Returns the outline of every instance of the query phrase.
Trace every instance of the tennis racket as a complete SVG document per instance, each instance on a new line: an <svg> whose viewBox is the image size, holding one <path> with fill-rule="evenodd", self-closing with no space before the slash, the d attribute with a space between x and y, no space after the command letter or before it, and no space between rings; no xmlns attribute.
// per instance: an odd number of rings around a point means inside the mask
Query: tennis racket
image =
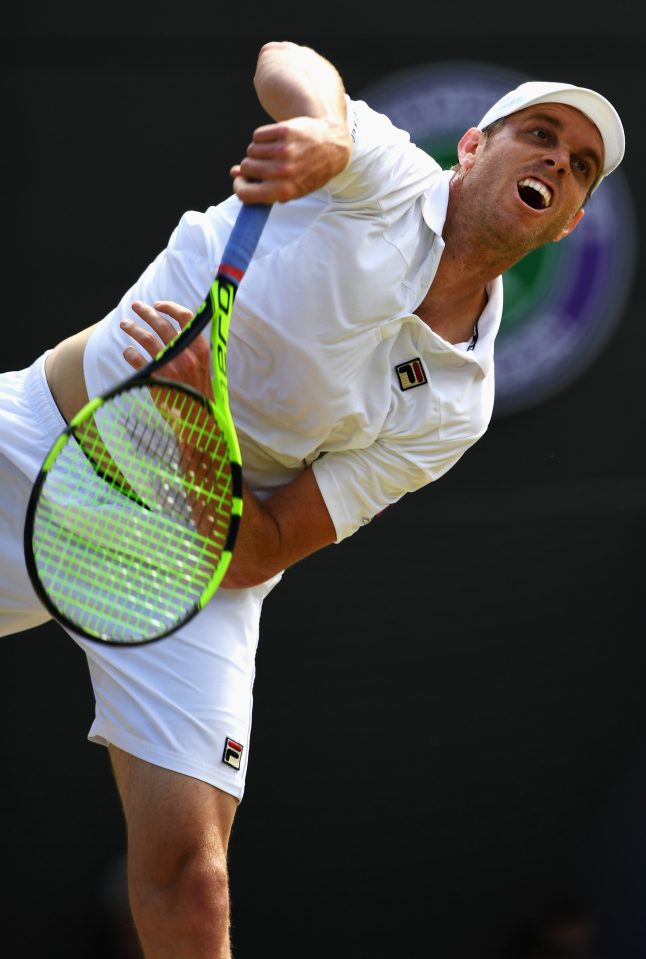
<svg viewBox="0 0 646 959"><path fill-rule="evenodd" d="M240 452L229 405L226 357L229 325L236 292L252 257L270 211L270 205L243 205L236 219L215 278L203 303L182 330L144 367L106 394L93 398L76 415L54 443L35 482L27 510L24 537L26 563L36 593L54 618L85 638L118 645L137 645L160 639L190 620L214 595L229 565L242 511L242 477ZM151 374L182 352L211 321L213 402L188 385Z"/></svg>

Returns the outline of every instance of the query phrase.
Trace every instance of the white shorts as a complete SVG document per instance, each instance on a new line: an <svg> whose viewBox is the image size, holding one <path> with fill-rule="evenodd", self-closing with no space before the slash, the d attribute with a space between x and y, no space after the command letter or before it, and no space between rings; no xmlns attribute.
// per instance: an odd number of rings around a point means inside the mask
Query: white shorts
<svg viewBox="0 0 646 959"><path fill-rule="evenodd" d="M219 590L204 610L173 635L142 647L114 647L80 638L67 630L87 655L96 703L95 719L89 732L89 740L105 745L109 743L148 762L203 780L240 799L243 795L249 751L255 660L262 602L281 577L277 576L267 583L248 590ZM65 424L46 383L43 355L29 369L0 375L0 635L8 635L38 626L51 618L35 594L26 569L23 545L24 517L33 482L52 443Z"/></svg>

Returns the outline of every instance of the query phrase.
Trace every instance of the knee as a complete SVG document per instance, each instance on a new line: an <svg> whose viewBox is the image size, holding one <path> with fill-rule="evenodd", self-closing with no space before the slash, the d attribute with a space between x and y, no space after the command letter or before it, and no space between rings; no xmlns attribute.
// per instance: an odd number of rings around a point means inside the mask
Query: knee
<svg viewBox="0 0 646 959"><path fill-rule="evenodd" d="M175 886L179 899L186 902L199 912L216 912L228 910L229 896L228 876L226 866L221 857L217 855L201 854L187 859L181 866L177 873Z"/></svg>
<svg viewBox="0 0 646 959"><path fill-rule="evenodd" d="M183 855L170 862L166 861L162 867L145 870L131 870L130 891L133 913L152 912L158 914L161 910L169 917L201 929L224 927L228 924L229 908L229 884L225 858L220 854L201 850Z"/></svg>

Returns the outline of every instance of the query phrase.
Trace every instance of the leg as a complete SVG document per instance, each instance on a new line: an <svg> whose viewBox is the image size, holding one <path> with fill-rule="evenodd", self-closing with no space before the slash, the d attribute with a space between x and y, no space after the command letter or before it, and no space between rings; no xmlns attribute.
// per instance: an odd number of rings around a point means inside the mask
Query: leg
<svg viewBox="0 0 646 959"><path fill-rule="evenodd" d="M125 649L77 640L86 651L96 699L96 715L89 737L108 746L127 822L129 883L132 912L147 959L230 959L227 846L237 804L243 795L249 754L256 647L262 602L273 584L246 590L220 590L200 614L174 634L158 642Z"/></svg>
<svg viewBox="0 0 646 959"><path fill-rule="evenodd" d="M146 959L230 959L227 847L238 800L206 782L156 766L111 746L110 755L125 814L128 834L128 876L131 907Z"/></svg>

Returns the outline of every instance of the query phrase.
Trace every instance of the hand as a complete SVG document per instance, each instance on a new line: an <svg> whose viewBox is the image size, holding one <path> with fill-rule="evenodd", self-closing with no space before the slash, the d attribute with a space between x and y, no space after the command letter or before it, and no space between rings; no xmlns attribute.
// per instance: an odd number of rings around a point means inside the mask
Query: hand
<svg viewBox="0 0 646 959"><path fill-rule="evenodd" d="M346 167L351 155L351 143L345 123L334 123L326 119L307 117L296 118L260 127L255 130L245 158L230 169L234 191L243 203L262 203L285 202L306 195L323 186Z"/></svg>
<svg viewBox="0 0 646 959"><path fill-rule="evenodd" d="M156 301L153 307L141 301L135 301L132 305L132 309L144 322L147 326L142 326L129 319L124 319L119 326L152 357L158 354L163 347L176 337L178 330L186 325L193 315L189 309L171 301ZM160 375L192 386L208 398L213 398L210 351L209 343L201 333L193 342L183 349L179 355L158 370ZM123 352L124 358L135 371L147 365L148 359L131 344Z"/></svg>

